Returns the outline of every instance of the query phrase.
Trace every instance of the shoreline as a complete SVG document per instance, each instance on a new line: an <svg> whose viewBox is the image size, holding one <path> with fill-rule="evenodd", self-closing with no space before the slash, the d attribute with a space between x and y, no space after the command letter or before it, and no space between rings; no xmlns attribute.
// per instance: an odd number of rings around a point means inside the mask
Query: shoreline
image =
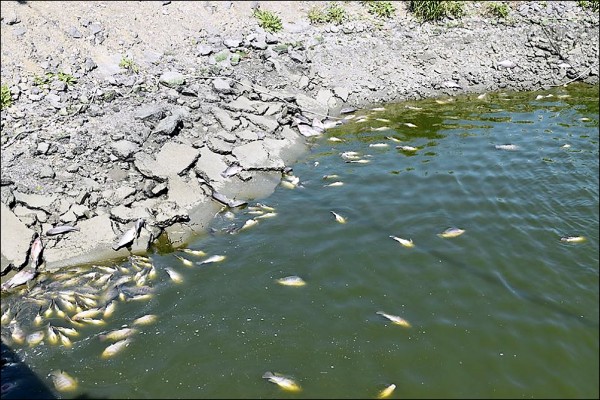
<svg viewBox="0 0 600 400"><path fill-rule="evenodd" d="M283 30L275 35L260 29L252 16L249 2L151 2L138 4L133 22L129 15L118 15L132 4L72 2L68 6L81 12L71 15L48 2L22 4L3 1L2 38L2 83L9 82L14 105L2 111L2 249L2 283L28 264L29 245L39 233L45 246L40 272L50 272L73 265L125 258L131 253L128 249L112 250L121 235L142 217L147 223L130 251L142 255L160 235L167 235L173 249L182 246L194 234L205 231L222 204L213 198L215 191L233 200L252 201L269 196L279 183L283 172L307 150L308 138L322 121L334 121L345 107L361 108L376 104L497 91L534 91L575 81L598 85L598 14L579 9L576 2L522 2L511 10L512 24L502 24L482 15L475 2L462 19L420 24L398 6L397 16L376 26L356 1L347 6L358 16L340 25L310 25L304 13L314 2L259 2L263 8L277 10L284 20ZM44 235L49 228L67 223L81 230L57 236ZM62 53L44 41L60 32ZM151 27L158 19L164 23L153 28L169 33L153 42ZM184 27L200 17L213 18L198 23L192 30ZM58 79L59 73L76 79L76 83ZM110 24L117 20L131 21L130 26ZM39 84L45 73L52 73L50 81Z"/></svg>

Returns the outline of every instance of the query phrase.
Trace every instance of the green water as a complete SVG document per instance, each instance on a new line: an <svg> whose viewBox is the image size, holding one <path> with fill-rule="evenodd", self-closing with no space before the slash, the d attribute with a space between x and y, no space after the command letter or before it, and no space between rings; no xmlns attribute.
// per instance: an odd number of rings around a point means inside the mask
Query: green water
<svg viewBox="0 0 600 400"><path fill-rule="evenodd" d="M188 247L226 256L224 262L186 267L171 253L150 255L158 271L152 300L121 302L106 326L86 328L70 348L42 344L33 348L14 346L18 353L52 387L48 372L61 367L79 380L78 390L63 397L118 398L373 398L391 382L398 386L390 398L599 398L599 346L599 203L598 88L576 85L544 92L488 94L485 98L463 97L444 105L432 100L385 106L385 111L358 111L370 119L356 124L356 119L315 139L310 152L293 167L301 185L293 189L278 187L270 197L259 201L275 208L278 215L232 235L226 230L253 217L246 209L234 210L236 219L216 218L214 234L198 238ZM124 351L108 361L99 357L107 344L99 341L97 333L117 328L146 313L157 314L158 322L143 327ZM303 391L289 394L261 377L268 370L295 378ZM308 283L301 287L280 286L275 279L297 274ZM403 317L412 325L409 329L392 323L375 312L380 311ZM354 150L370 163L346 163L339 155ZM464 228L465 233L452 239L437 236L448 227ZM184 281L178 285L169 279L165 266L182 274ZM388 236L411 239L415 246L407 249ZM563 236L584 236L583 243L562 243ZM498 144L517 144L516 151L496 150ZM336 223L331 210L347 218L346 224ZM415 152L396 150L398 144L418 147ZM175 252L195 262L207 258ZM343 186L327 187L334 180L345 182ZM324 180L326 174L339 174L338 179ZM375 143L388 143L388 147L368 147Z"/></svg>

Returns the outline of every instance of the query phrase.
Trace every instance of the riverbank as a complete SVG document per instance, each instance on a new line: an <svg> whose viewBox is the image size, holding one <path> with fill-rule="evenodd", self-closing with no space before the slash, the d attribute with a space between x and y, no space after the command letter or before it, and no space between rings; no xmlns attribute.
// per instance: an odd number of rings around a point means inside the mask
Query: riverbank
<svg viewBox="0 0 600 400"><path fill-rule="evenodd" d="M537 90L574 81L598 84L598 13L580 8L576 2L513 2L506 20L487 15L481 2L466 2L466 16L434 23L421 23L408 13L405 2L397 2L395 16L388 20L373 17L359 2L343 3L349 20L341 24L311 25L306 15L313 6L324 6L329 2L69 2L2 2L2 84L10 87L14 105L1 111L2 185L2 282L28 263L28 251L33 238L40 234L45 245L43 271L51 271L71 265L127 257L129 249L112 250L122 234L142 217L147 225L130 250L141 254L161 236L175 248L206 230L214 215L224 206L219 193L234 201L247 202L266 197L275 189L282 175L304 151L318 121L337 121L343 107L365 107L378 103L496 91ZM276 34L263 31L251 13L256 4L281 16L284 28ZM54 236L44 234L51 227L64 224L76 226L80 231Z"/></svg>

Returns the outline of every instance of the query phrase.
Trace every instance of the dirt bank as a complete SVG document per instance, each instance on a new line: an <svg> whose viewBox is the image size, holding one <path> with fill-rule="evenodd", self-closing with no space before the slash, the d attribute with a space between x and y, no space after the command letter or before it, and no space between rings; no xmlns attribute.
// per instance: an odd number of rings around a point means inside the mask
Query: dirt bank
<svg viewBox="0 0 600 400"><path fill-rule="evenodd" d="M2 282L29 263L28 254L34 237L40 235L45 246L43 270L53 270L70 265L116 258L144 252L162 234L177 248L194 234L205 231L213 216L228 202L249 202L269 195L306 147L307 136L318 134L318 122L334 123L343 107L364 107L375 103L501 90L536 90L577 80L598 84L598 14L578 7L577 2L510 2L506 20L488 15L484 2L465 2L465 17L433 23L419 23L406 9L406 2L395 2L396 12L392 19L377 19L361 2L340 2L348 18L341 24L310 25L307 14L312 7L326 7L330 2L52 2L2 1L2 84L10 87L14 105L1 111ZM263 31L252 14L254 6L277 13L283 20L283 30L275 34ZM147 223L130 248L112 249L120 237L141 218ZM53 226L65 224L75 226L80 230L52 236L45 234Z"/></svg>

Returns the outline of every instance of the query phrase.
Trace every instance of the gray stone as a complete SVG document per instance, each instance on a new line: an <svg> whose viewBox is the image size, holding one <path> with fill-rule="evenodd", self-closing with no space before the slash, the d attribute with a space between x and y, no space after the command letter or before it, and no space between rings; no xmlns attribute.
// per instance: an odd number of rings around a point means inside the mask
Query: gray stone
<svg viewBox="0 0 600 400"><path fill-rule="evenodd" d="M139 119L144 121L157 122L165 117L165 111L164 106L157 104L150 104L140 107L134 114L134 118Z"/></svg>
<svg viewBox="0 0 600 400"><path fill-rule="evenodd" d="M40 168L39 174L40 178L54 178L55 176L56 175L54 170L51 166L47 165L42 165Z"/></svg>
<svg viewBox="0 0 600 400"><path fill-rule="evenodd" d="M197 50L198 54L202 56L206 56L212 54L214 50L213 49L212 47L208 45L201 44L197 46Z"/></svg>
<svg viewBox="0 0 600 400"><path fill-rule="evenodd" d="M224 156L216 153L207 148L201 148L201 155L196 164L195 169L196 173L208 182L216 191L220 188L225 178L220 175L228 166Z"/></svg>
<svg viewBox="0 0 600 400"><path fill-rule="evenodd" d="M223 106L233 111L239 111L250 112L252 113L256 111L253 105L255 103L244 96L240 96L235 100Z"/></svg>
<svg viewBox="0 0 600 400"><path fill-rule="evenodd" d="M227 39L223 42L226 47L231 48L236 48L240 46L242 42L241 40L237 39Z"/></svg>
<svg viewBox="0 0 600 400"><path fill-rule="evenodd" d="M279 126L279 124L274 118L244 113L244 117L246 118L254 124L258 126L263 129L269 133L273 133Z"/></svg>
<svg viewBox="0 0 600 400"><path fill-rule="evenodd" d="M128 207L123 205L118 205L110 209L110 217L119 222L124 224L142 219L148 220L153 217L148 211L147 207L141 206Z"/></svg>
<svg viewBox="0 0 600 400"><path fill-rule="evenodd" d="M73 204L70 209L78 219L87 218L89 215L90 211L88 207L84 205L77 204Z"/></svg>
<svg viewBox="0 0 600 400"><path fill-rule="evenodd" d="M39 142L36 149L36 154L47 154L50 147L50 144L46 142Z"/></svg>
<svg viewBox="0 0 600 400"><path fill-rule="evenodd" d="M189 216L188 212L173 201L163 201L158 204L154 209L155 215L155 225L161 228L165 228L177 222L184 222L189 220Z"/></svg>
<svg viewBox="0 0 600 400"><path fill-rule="evenodd" d="M82 35L77 28L72 26L72 27L69 28L67 32L70 37L78 39L79 38L82 38Z"/></svg>
<svg viewBox="0 0 600 400"><path fill-rule="evenodd" d="M1 255L0 260L1 266L1 270L4 271L11 266L13 266L18 269L25 265L29 248L35 235L34 231L30 229L12 212L10 208L3 203L0 203L0 216L2 229L0 231L0 251Z"/></svg>
<svg viewBox="0 0 600 400"><path fill-rule="evenodd" d="M275 150L281 146L281 141L273 139L263 139L265 140L251 142L234 148L233 155L238 159L241 166L245 169L272 170L282 170L285 166L283 161L278 154L271 154L270 151Z"/></svg>
<svg viewBox="0 0 600 400"><path fill-rule="evenodd" d="M127 198L134 195L136 193L136 189L130 186L126 185L122 185L117 188L110 197L110 199L111 203L115 204L119 204L121 203Z"/></svg>
<svg viewBox="0 0 600 400"><path fill-rule="evenodd" d="M221 79L222 78L218 78L213 80L213 86L214 90L218 93L222 93L226 94L233 93L233 90L230 85L229 80Z"/></svg>
<svg viewBox="0 0 600 400"><path fill-rule="evenodd" d="M163 73L159 79L159 82L164 85L171 88L177 88L185 83L185 79L184 75L176 71L172 70L168 70Z"/></svg>
<svg viewBox="0 0 600 400"><path fill-rule="evenodd" d="M16 191L15 190L14 194L16 202L24 204L30 208L45 210L48 210L57 198L57 195L47 195L31 194L27 194Z"/></svg>
<svg viewBox="0 0 600 400"><path fill-rule="evenodd" d="M223 138L219 137L210 137L207 141L207 147L212 151L219 154L230 154L233 148L233 144L224 140Z"/></svg>
<svg viewBox="0 0 600 400"><path fill-rule="evenodd" d="M348 98L350 93L348 89L344 87L337 86L333 88L333 90L334 94L339 97L342 101L346 102Z"/></svg>
<svg viewBox="0 0 600 400"><path fill-rule="evenodd" d="M102 31L103 29L101 25L97 23L93 23L89 25L89 28L92 34L95 35L96 35Z"/></svg>
<svg viewBox="0 0 600 400"><path fill-rule="evenodd" d="M145 153L140 153L136 154L134 164L136 167L144 176L161 180L165 179L172 175L177 175L185 171L195 162L199 155L199 150L187 145L171 142L167 142L163 146L155 158Z"/></svg>
<svg viewBox="0 0 600 400"><path fill-rule="evenodd" d="M234 120L226 110L215 107L210 110L211 111L222 127L228 131L232 131L240 124L240 120Z"/></svg>
<svg viewBox="0 0 600 400"><path fill-rule="evenodd" d="M175 114L165 118L159 122L155 128L154 127L153 133L157 134L172 135L176 134L179 130L177 129L182 122L182 115L176 112Z"/></svg>
<svg viewBox="0 0 600 400"><path fill-rule="evenodd" d="M303 94L300 93L296 95L296 102L302 111L302 113L311 119L315 117L323 118L328 115L328 108L327 104L321 103Z"/></svg>
<svg viewBox="0 0 600 400"><path fill-rule="evenodd" d="M135 143L128 140L120 140L116 142L111 143L112 153L118 157L124 160L128 158L138 150L139 146Z"/></svg>
<svg viewBox="0 0 600 400"><path fill-rule="evenodd" d="M170 177L168 181L168 196L167 200L175 202L180 207L186 210L190 210L197 204L204 201L205 195L204 191L198 182L196 178L191 179L189 178L185 179L176 175ZM203 157L201 156L199 162Z"/></svg>

